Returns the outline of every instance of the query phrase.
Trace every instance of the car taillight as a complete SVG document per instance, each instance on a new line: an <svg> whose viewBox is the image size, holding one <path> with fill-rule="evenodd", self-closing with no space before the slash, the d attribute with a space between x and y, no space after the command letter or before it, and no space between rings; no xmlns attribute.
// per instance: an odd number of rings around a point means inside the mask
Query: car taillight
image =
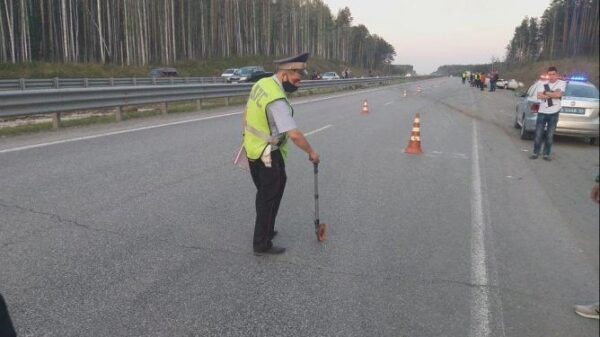
<svg viewBox="0 0 600 337"><path fill-rule="evenodd" d="M531 111L535 113L537 113L539 110L540 104L538 103L533 103L531 107Z"/></svg>

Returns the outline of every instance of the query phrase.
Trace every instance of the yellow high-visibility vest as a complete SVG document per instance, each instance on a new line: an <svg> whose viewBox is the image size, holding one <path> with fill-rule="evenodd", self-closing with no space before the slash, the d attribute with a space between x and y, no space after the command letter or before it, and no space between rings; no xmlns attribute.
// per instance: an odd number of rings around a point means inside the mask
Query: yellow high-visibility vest
<svg viewBox="0 0 600 337"><path fill-rule="evenodd" d="M284 99L289 104L285 93L277 81L272 77L267 77L260 80L253 86L246 107L246 116L244 138L244 146L247 156L251 160L255 160L261 157L267 145L272 144L274 145L279 144L279 149L285 161L287 157L287 134L282 138L276 135L272 137L267 115L267 105L277 100Z"/></svg>

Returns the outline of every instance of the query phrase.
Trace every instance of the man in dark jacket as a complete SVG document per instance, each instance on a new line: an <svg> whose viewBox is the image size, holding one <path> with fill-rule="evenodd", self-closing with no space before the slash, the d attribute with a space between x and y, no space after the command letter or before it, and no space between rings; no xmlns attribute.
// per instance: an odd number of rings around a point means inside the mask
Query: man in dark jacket
<svg viewBox="0 0 600 337"><path fill-rule="evenodd" d="M0 337L16 337L16 333L12 324L5 301L0 293Z"/></svg>

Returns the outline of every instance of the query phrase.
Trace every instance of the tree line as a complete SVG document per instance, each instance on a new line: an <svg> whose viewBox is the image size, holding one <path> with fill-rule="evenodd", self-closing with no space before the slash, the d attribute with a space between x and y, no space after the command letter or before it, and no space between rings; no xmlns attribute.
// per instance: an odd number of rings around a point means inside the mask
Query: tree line
<svg viewBox="0 0 600 337"><path fill-rule="evenodd" d="M554 0L545 11L541 18L525 18L516 29L513 37L507 46L506 63L511 64L542 60L550 60L560 58L580 56L598 56L599 52L599 0Z"/></svg>
<svg viewBox="0 0 600 337"><path fill-rule="evenodd" d="M499 67L503 65L500 63L489 63L487 64L477 64L449 65L445 65L439 66L437 70L431 74L434 75L441 76L445 76L452 75L459 76L465 71L488 73L493 69L499 71Z"/></svg>
<svg viewBox="0 0 600 337"><path fill-rule="evenodd" d="M335 17L323 0L0 0L0 63L23 63L37 61L72 63L109 63L123 65L173 64L179 62L236 56L278 56L291 55L306 51L317 57L338 60L353 66L375 69L391 63L395 55L395 49L382 38L369 32L364 25L352 26L353 19L349 8L341 9Z"/></svg>

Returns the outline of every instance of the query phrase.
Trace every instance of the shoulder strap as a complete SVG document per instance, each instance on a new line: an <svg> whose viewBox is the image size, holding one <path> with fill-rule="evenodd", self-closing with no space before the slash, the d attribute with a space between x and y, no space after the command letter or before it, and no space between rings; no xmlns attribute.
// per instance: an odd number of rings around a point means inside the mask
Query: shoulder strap
<svg viewBox="0 0 600 337"><path fill-rule="evenodd" d="M244 111L243 116L243 128L244 132L248 132L251 134L272 145L277 145L279 141L278 138L269 135L247 124L247 107Z"/></svg>

